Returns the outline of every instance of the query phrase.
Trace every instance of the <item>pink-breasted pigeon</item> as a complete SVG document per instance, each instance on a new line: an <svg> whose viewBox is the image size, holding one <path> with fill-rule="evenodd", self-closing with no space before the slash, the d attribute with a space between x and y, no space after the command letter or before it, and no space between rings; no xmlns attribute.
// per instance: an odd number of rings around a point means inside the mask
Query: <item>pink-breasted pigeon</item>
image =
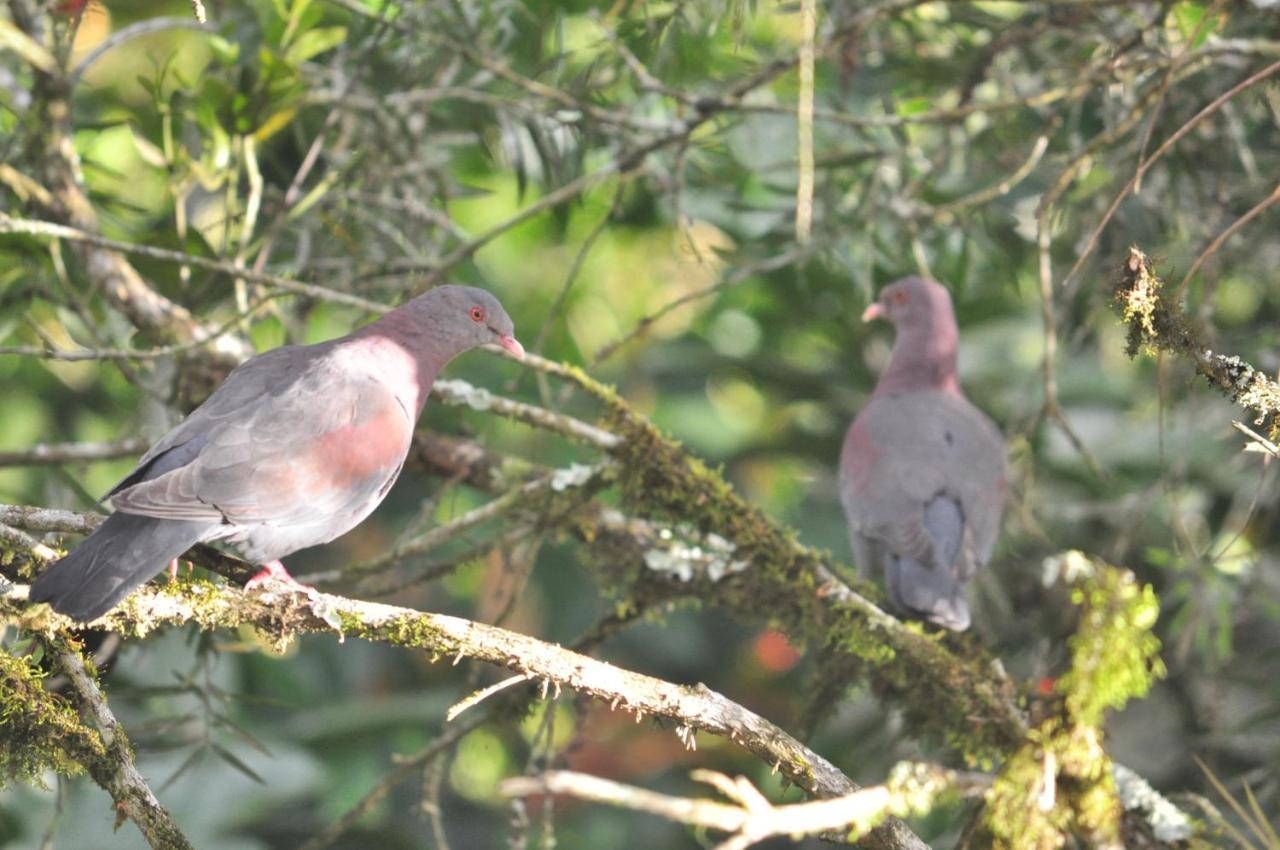
<svg viewBox="0 0 1280 850"><path fill-rule="evenodd" d="M491 341L521 357L524 351L513 335L513 323L497 299L482 289L452 285L435 288L342 338L305 346L285 346L260 354L236 368L208 399L142 456L137 468L107 494L115 511L83 542L34 581L29 598L83 623L99 617L194 544L223 539L264 569L253 581L274 577L291 582L278 559L295 551L333 540L361 522L383 500L399 473L410 446L414 426L440 369L455 355Z"/></svg>
<svg viewBox="0 0 1280 850"><path fill-rule="evenodd" d="M846 434L840 462L840 494L848 522L852 549L859 569L883 574L890 603L900 611L957 631L967 629L971 621L964 585L990 557L998 533L1005 491L1005 461L1001 435L993 422L964 397L956 376L958 332L950 296L942 284L912 276L889 285L863 314L864 321L882 317L896 325L896 338L889 362L871 397Z"/></svg>

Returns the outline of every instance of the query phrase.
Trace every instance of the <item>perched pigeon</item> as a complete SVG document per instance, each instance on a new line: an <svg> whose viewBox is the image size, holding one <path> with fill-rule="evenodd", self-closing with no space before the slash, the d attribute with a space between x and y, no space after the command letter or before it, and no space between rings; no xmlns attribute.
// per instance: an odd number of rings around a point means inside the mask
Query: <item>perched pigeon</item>
<svg viewBox="0 0 1280 850"><path fill-rule="evenodd" d="M960 632L971 624L964 585L990 557L998 533L1005 489L1005 462L1001 435L990 419L965 399L957 380L957 326L948 290L934 281L911 276L888 286L862 316L864 321L882 317L896 325L896 339L889 362L870 399L845 435L840 464L840 494L849 525L852 550L860 570L883 572L889 600L900 611Z"/></svg>
<svg viewBox="0 0 1280 850"><path fill-rule="evenodd" d="M297 550L331 541L360 523L381 502L396 479L407 454L414 426L440 369L456 355L490 341L521 357L524 351L513 335L513 323L499 302L484 289L444 285L410 301L345 337L308 346L283 346L255 357L236 368L208 399L146 453L135 470L107 494L116 511L83 542L36 580L29 596L82 623L99 617L195 543L222 539L234 545L247 559L266 567L250 584L272 577L292 582L278 559Z"/></svg>

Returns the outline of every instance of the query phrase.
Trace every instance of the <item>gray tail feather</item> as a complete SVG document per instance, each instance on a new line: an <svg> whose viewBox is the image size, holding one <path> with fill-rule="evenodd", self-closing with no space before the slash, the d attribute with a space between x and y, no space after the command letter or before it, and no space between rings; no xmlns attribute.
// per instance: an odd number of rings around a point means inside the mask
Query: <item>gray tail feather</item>
<svg viewBox="0 0 1280 850"><path fill-rule="evenodd" d="M965 583L945 570L931 569L914 559L891 554L886 561L886 585L891 602L899 609L913 612L942 627L956 631L964 631L970 626L970 614L965 595Z"/></svg>
<svg viewBox="0 0 1280 850"><path fill-rule="evenodd" d="M162 570L168 562L180 555L201 539L211 526L207 521L159 519L117 512L108 517L97 529L66 556L47 569L32 585L30 595L31 602L48 602L54 610L79 622L88 622L106 613L134 589Z"/></svg>

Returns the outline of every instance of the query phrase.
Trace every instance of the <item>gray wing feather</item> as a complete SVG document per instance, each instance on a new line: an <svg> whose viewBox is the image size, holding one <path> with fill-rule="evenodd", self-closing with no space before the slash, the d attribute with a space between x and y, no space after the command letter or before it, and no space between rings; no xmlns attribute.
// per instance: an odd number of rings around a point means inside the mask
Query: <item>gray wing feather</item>
<svg viewBox="0 0 1280 850"><path fill-rule="evenodd" d="M198 444L194 457L169 473L118 489L111 498L114 508L131 513L173 519L203 519L234 524L280 523L309 520L343 510L353 501L362 503L394 477L404 452L389 467L370 469L369 474L342 487L316 486L327 459L309 455L322 437L391 410L395 415L394 427L403 429L405 451L413 423L393 392L371 375L353 375L325 359L332 345L275 349L237 368L208 400L147 453L151 459Z"/></svg>
<svg viewBox="0 0 1280 850"><path fill-rule="evenodd" d="M934 391L876 397L864 408L846 440L841 465L841 497L849 523L851 544L860 570L883 572L891 601L897 606L927 614L931 619L955 629L969 624L962 586L989 558L998 533L1003 501L1005 468L1003 444L994 423L960 396Z"/></svg>

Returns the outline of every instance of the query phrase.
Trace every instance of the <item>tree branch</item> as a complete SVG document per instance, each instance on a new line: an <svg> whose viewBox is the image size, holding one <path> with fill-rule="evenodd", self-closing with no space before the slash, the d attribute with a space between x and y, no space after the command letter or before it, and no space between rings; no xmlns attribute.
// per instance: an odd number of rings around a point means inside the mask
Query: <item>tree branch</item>
<svg viewBox="0 0 1280 850"><path fill-rule="evenodd" d="M678 685L637 673L501 628L454 617L315 592L304 593L273 583L249 594L203 581L166 586L148 585L134 592L126 601L92 625L139 638L159 628L194 621L205 629L254 626L281 648L303 633L323 633L362 638L433 653L433 660L449 656L455 664L464 657L487 662L524 674L544 689L570 687L642 719L647 714L677 721L676 733L689 748L695 747L695 732L702 731L727 738L768 763L802 789L821 796L843 795L857 788L841 771L767 720L702 685ZM0 601L0 620L47 636L72 626L69 620L41 606L32 608L14 600L25 599L26 587L20 586ZM882 847L904 846L887 842Z"/></svg>
<svg viewBox="0 0 1280 850"><path fill-rule="evenodd" d="M106 750L102 758L89 761L86 765L92 777L114 799L117 811L134 822L152 848L159 850L189 850L192 846L174 822L170 814L159 802L134 764L131 746L80 653L68 647L60 637L50 641L56 666L67 678L70 685L70 697L82 716L90 720L99 731Z"/></svg>
<svg viewBox="0 0 1280 850"><path fill-rule="evenodd" d="M963 783L965 790L972 791L986 787L990 778L978 776L960 777L953 772L927 765L904 763L895 767L887 784L857 790L835 798L795 804L774 806L743 777L733 778L707 770L693 771L692 778L710 784L734 802L729 804L707 799L690 799L658 793L581 773L566 771L550 771L534 777L516 777L502 782L501 790L512 797L539 794L563 795L647 813L695 827L729 833L730 839L718 845L718 850L740 850L775 836L801 837L839 830L850 843L865 837L873 826L891 814L902 816L927 809L938 795ZM911 847L928 847L917 838Z"/></svg>
<svg viewBox="0 0 1280 850"><path fill-rule="evenodd" d="M120 458L138 454L147 448L148 442L138 438L126 438L111 442L67 444L38 444L24 450L0 452L0 467L13 466L38 466Z"/></svg>
<svg viewBox="0 0 1280 850"><path fill-rule="evenodd" d="M1170 298L1164 291L1164 283L1156 273L1150 260L1137 246L1131 247L1113 292L1113 304L1128 328L1128 355L1133 358L1142 350L1165 351L1183 356L1192 361L1196 371L1233 402L1256 414L1255 425L1269 423L1267 436L1273 441L1280 437L1280 384L1238 357L1211 351L1174 297Z"/></svg>

